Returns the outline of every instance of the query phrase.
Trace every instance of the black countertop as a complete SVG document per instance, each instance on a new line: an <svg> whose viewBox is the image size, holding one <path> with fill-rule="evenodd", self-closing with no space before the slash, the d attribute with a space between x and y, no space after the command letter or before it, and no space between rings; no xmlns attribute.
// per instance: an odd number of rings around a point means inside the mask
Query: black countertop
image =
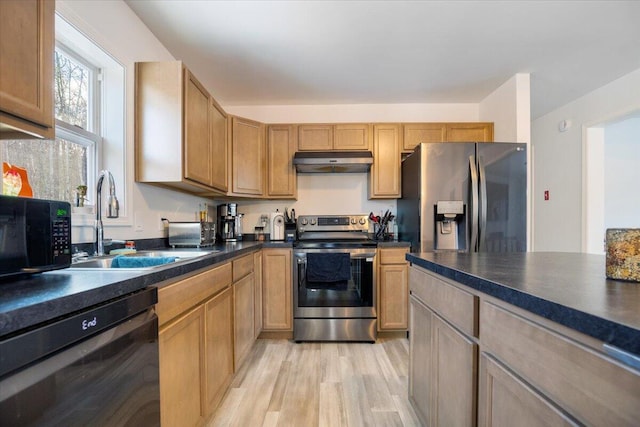
<svg viewBox="0 0 640 427"><path fill-rule="evenodd" d="M70 268L43 273L27 277L0 282L0 340L18 331L71 314L162 282L261 248L264 243L249 241L217 245L209 249L217 251L205 256L179 262L148 270L120 269L98 269L76 270Z"/></svg>
<svg viewBox="0 0 640 427"><path fill-rule="evenodd" d="M613 280L605 278L605 256L576 253L531 252L502 254L494 253L419 253L407 254L406 259L416 265L563 325L629 352L640 355L640 283Z"/></svg>

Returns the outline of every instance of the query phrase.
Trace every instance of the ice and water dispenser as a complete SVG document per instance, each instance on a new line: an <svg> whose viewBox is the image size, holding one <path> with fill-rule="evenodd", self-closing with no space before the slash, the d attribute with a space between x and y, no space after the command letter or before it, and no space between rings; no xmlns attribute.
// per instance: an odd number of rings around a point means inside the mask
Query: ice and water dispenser
<svg viewBox="0 0 640 427"><path fill-rule="evenodd" d="M455 200L453 201L438 201L434 208L434 250L466 250L466 207L462 201Z"/></svg>

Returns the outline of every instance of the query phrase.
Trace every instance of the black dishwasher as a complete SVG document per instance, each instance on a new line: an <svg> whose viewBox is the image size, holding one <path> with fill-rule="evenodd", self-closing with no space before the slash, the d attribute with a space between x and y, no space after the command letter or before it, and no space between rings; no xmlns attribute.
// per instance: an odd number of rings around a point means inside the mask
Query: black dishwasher
<svg viewBox="0 0 640 427"><path fill-rule="evenodd" d="M83 311L0 341L0 426L160 426L158 323L153 307L157 300L157 289L149 288Z"/></svg>

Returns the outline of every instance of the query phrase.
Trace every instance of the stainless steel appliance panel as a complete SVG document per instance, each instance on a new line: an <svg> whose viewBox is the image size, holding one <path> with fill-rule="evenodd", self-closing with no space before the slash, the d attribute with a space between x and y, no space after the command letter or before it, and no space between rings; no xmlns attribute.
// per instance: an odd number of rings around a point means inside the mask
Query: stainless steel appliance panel
<svg viewBox="0 0 640 427"><path fill-rule="evenodd" d="M479 198L480 202L479 223L480 228L479 239L479 249L483 252L521 252L526 251L527 185L527 153L525 144L515 144L493 143L491 144L478 144L477 153L479 176Z"/></svg>
<svg viewBox="0 0 640 427"><path fill-rule="evenodd" d="M325 318L321 319L305 318L294 319L294 341L346 341L375 342L376 338L376 319L358 318Z"/></svg>
<svg viewBox="0 0 640 427"><path fill-rule="evenodd" d="M459 250L501 252L526 251L527 185L527 158L526 143L422 143L402 162L402 198L397 201L397 219L399 238L411 242L412 251L436 251L434 243L435 218L434 207L440 201L462 201L464 205L464 219L459 225L465 228Z"/></svg>

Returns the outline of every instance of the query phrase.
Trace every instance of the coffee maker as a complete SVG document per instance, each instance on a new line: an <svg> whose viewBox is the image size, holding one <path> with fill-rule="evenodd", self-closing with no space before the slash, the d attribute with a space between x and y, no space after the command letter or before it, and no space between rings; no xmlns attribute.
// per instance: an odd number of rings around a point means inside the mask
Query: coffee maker
<svg viewBox="0 0 640 427"><path fill-rule="evenodd" d="M218 224L219 236L222 241L229 242L233 242L242 240L242 220L243 214L237 212L237 203L228 203L228 204L217 205Z"/></svg>

